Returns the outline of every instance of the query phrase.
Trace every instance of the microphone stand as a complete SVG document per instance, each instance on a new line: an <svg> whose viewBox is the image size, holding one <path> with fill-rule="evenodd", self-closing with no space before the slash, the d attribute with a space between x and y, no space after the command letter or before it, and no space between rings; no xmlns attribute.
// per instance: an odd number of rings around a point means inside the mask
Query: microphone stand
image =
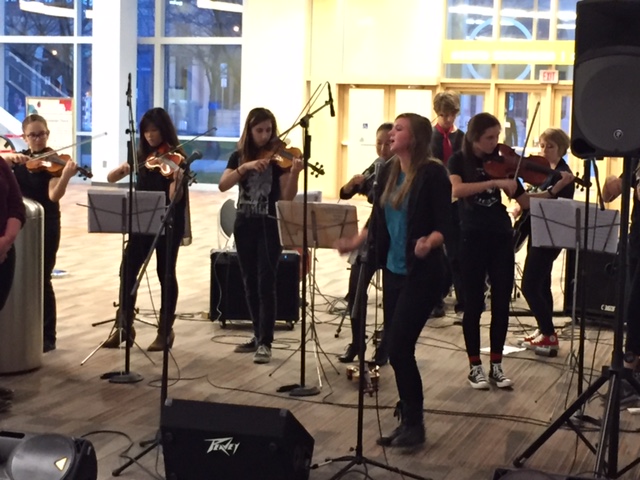
<svg viewBox="0 0 640 480"><path fill-rule="evenodd" d="M167 207L163 221L153 240L132 290L129 294L133 296L138 289L160 237L164 232L165 238L165 276L163 284L165 298L168 298L169 280L169 274L172 259L170 253L173 247L174 217L175 207L178 198L182 199L183 195L187 195L187 185L195 181L190 171L190 163L194 160L202 157L201 152L195 151L186 161L183 177L176 188L174 196ZM168 395L168 384L169 332L167 316L161 323L161 334L164 340L161 383L160 408L161 412ZM160 430L159 428L153 440L142 441L139 445L145 449L129 460L122 466L112 471L112 476L118 476L126 469L162 443Z"/></svg>
<svg viewBox="0 0 640 480"><path fill-rule="evenodd" d="M304 134L303 147L303 220L302 228L303 234L302 257L302 265L307 265L309 259L308 244L308 231L307 233L308 219L307 209L308 203L308 170L307 166L311 155L311 137L309 133L310 120L318 112L328 106L333 110L333 102L332 97L315 110L304 115L301 119L282 134L284 135L300 124L303 129ZM305 385L306 377L305 373L306 365L306 327L307 305L307 277L303 274L301 292L302 301L301 310L301 358L300 381L299 385L293 385L281 387L278 391L282 392L288 391L290 396L298 397L319 395L320 391L318 387Z"/></svg>
<svg viewBox="0 0 640 480"><path fill-rule="evenodd" d="M133 311L133 292L126 292L124 287L129 284L128 271L128 245L132 235L133 229L133 194L134 174L137 178L138 170L137 151L135 147L135 122L133 113L132 102L131 73L128 73L128 86L126 94L129 117L129 127L125 132L129 134L128 147L128 154L127 158L130 168L128 187L127 224L127 240L123 248L121 267L121 283L117 324L119 325L120 342L125 341L125 363L123 371L109 372L101 375L100 379L108 379L110 383L137 383L144 379L141 375L130 370L131 331L133 323L133 317L130 322L127 316L129 311Z"/></svg>

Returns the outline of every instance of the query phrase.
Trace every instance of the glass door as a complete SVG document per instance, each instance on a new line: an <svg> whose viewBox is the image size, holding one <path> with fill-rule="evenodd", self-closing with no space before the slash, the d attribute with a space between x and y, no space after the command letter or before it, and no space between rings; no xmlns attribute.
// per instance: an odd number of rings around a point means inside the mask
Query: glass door
<svg viewBox="0 0 640 480"><path fill-rule="evenodd" d="M525 145L527 134L531 131L529 140L525 153L538 148L539 135L548 127L548 123L550 107L546 100L546 91L542 89L518 89L506 87L498 89L496 115L502 121L503 127L501 142L506 144L521 152ZM537 115L533 118L538 102L540 106Z"/></svg>

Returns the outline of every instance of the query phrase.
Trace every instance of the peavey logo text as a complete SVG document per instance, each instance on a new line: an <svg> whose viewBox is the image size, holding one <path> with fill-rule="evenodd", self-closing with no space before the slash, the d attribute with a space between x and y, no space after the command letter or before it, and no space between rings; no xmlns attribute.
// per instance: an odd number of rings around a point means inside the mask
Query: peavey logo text
<svg viewBox="0 0 640 480"><path fill-rule="evenodd" d="M233 437L226 437L224 438L205 439L206 442L210 442L209 448L207 453L218 451L222 452L228 456L234 455L237 451L239 447L240 443L233 443Z"/></svg>
<svg viewBox="0 0 640 480"><path fill-rule="evenodd" d="M612 313L616 311L616 306L614 305L601 304L601 310L607 312L612 312Z"/></svg>

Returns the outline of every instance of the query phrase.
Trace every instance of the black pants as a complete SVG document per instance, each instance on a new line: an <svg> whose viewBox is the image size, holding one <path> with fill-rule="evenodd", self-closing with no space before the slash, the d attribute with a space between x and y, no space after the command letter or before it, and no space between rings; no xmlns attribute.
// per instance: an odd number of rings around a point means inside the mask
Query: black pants
<svg viewBox="0 0 640 480"><path fill-rule="evenodd" d="M463 319L463 331L468 357L476 357L480 356L480 320L484 307L484 292L485 280L487 273L491 284L491 307L490 350L492 354L501 355L506 337L509 317L509 305L514 279L514 261L513 236L511 232L505 233L499 233L480 231L463 232L461 246L462 273L465 291L465 307Z"/></svg>
<svg viewBox="0 0 640 480"><path fill-rule="evenodd" d="M14 246L9 250L7 256L4 262L0 263L0 309L1 311L4 307L11 291L15 271L16 255Z"/></svg>
<svg viewBox="0 0 640 480"><path fill-rule="evenodd" d="M247 303L253 324L254 335L260 345L265 345L270 347L273 341L276 316L277 288L276 290L277 268L282 250L280 243L277 226L277 221L272 218L238 216L235 223L234 231L237 253L245 290Z"/></svg>
<svg viewBox="0 0 640 480"><path fill-rule="evenodd" d="M363 266L360 255L358 256L354 265L352 266L349 277L349 289L347 295L347 310L351 318L352 345L357 346L361 320L366 322L367 313L366 308L368 301L368 296L367 292L369 284L378 268L369 261ZM363 274L362 283L364 290L363 308L360 319L353 315L353 310L357 288L361 273Z"/></svg>
<svg viewBox="0 0 640 480"><path fill-rule="evenodd" d="M391 318L385 333L388 338L389 356L390 363L394 370L398 392L407 424L421 424L423 416L423 386L415 355L415 344L430 314L440 297L440 286L444 276L444 258L441 262L434 262L430 272L425 274L405 276L396 274L385 269L383 275L383 297L384 315ZM439 263L438 269L435 264Z"/></svg>
<svg viewBox="0 0 640 480"><path fill-rule="evenodd" d="M552 318L553 314L553 297L551 289L551 278L554 260L559 256L562 249L531 247L528 250L523 272L522 283L522 292L528 304L530 309L537 321L540 331L545 335L552 335L555 331Z"/></svg>
<svg viewBox="0 0 640 480"><path fill-rule="evenodd" d="M448 292L449 285L453 284L456 298L456 303L458 307L464 309L464 287L460 255L461 232L459 222L459 208L456 201L452 206L452 223L450 233L446 238L445 241L449 271L449 280L446 284L445 297Z"/></svg>
<svg viewBox="0 0 640 480"><path fill-rule="evenodd" d="M45 216L44 229L44 241L43 292L43 340L45 344L49 343L55 345L56 341L57 310L55 293L53 289L52 280L52 275L56 262L56 257L60 242L60 216L49 217Z"/></svg>
<svg viewBox="0 0 640 480"><path fill-rule="evenodd" d="M156 261L156 270L161 286L160 332L162 332L162 327L166 321L168 332L174 323L178 297L178 285L176 273L176 266L182 233L174 230L169 252L167 249L167 239L165 235L160 237L155 247ZM125 276L121 265L121 288L125 289L120 298L124 303L123 312L127 321L132 321L134 317L134 311L137 295L130 296L131 291L146 257L151 248L154 236L150 235L132 234L127 245L125 253L127 260L127 272ZM169 261L167 271L167 255Z"/></svg>

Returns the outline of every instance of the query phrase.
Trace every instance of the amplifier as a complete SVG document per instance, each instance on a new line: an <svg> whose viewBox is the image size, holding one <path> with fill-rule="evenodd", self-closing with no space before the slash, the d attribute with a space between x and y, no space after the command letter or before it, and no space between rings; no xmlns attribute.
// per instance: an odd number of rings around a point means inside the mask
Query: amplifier
<svg viewBox="0 0 640 480"><path fill-rule="evenodd" d="M582 290L584 286L586 298L584 304L584 312L585 320L594 323L612 326L615 315L617 290L616 255L603 252L581 251L579 258L579 273L584 271L584 275L577 284L576 313L580 317L583 312ZM564 310L567 315L571 315L573 303L573 284L575 265L575 250L567 250L565 277L564 300ZM584 285L579 282L584 280Z"/></svg>
<svg viewBox="0 0 640 480"><path fill-rule="evenodd" d="M211 253L210 313L211 321L219 320L223 328L228 320L242 320L251 321L246 300L245 292L236 251L217 250L213 249ZM285 321L290 328L300 319L300 295L299 291L300 267L300 254L296 251L285 250L281 253L276 280L277 302L276 321Z"/></svg>

